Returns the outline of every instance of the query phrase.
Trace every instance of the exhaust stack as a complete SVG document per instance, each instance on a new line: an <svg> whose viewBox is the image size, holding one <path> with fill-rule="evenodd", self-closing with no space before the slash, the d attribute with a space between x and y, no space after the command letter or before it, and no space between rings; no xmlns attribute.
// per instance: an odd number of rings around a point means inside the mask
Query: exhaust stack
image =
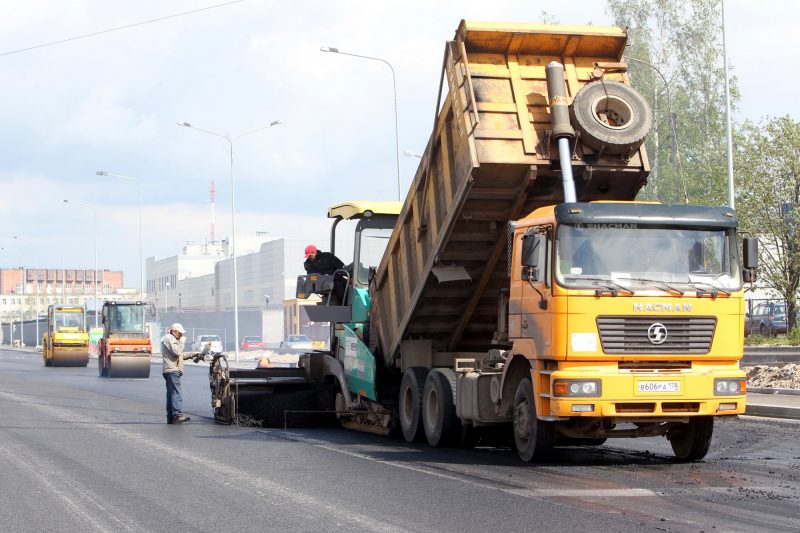
<svg viewBox="0 0 800 533"><path fill-rule="evenodd" d="M553 60L546 67L545 71L549 101L552 131L553 138L557 139L562 177L562 184L565 203L573 203L577 201L571 163L571 152L569 143L576 135L570 123L569 110L566 92L563 65Z"/></svg>

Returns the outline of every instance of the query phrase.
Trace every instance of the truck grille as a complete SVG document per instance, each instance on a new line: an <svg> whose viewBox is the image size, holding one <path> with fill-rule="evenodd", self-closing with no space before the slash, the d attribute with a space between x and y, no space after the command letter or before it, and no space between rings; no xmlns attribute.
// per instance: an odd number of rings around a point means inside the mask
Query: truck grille
<svg viewBox="0 0 800 533"><path fill-rule="evenodd" d="M716 324L716 317L656 317L606 316L597 318L597 324L604 353L642 353L665 354L679 353L686 354L707 354L710 350ZM654 324L661 324L666 330L666 339L659 344L650 341L652 335L658 342L658 327L653 328L654 334L650 333Z"/></svg>

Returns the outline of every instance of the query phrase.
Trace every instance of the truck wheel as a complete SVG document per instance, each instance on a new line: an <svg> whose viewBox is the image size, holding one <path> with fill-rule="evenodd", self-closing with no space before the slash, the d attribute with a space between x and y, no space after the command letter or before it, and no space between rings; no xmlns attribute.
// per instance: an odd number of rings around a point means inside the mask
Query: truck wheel
<svg viewBox="0 0 800 533"><path fill-rule="evenodd" d="M573 127L580 132L580 140L591 148L612 155L630 155L642 144L652 126L652 115L646 100L635 89L622 83L614 81L598 81L584 85L575 96L571 110Z"/></svg>
<svg viewBox="0 0 800 533"><path fill-rule="evenodd" d="M427 440L430 445L435 447L448 445L453 443L458 433L460 423L456 415L455 398L456 377L454 371L450 369L434 369L428 373L423 392L422 403L422 416L424 429Z"/></svg>
<svg viewBox="0 0 800 533"><path fill-rule="evenodd" d="M709 449L713 433L713 425L714 419L710 416L701 416L691 418L689 423L670 431L667 435L676 458L682 461L696 461L702 459L707 453Z"/></svg>
<svg viewBox="0 0 800 533"><path fill-rule="evenodd" d="M420 367L410 367L404 372L399 391L399 416L401 428L404 437L407 442L420 441L424 439L424 433L422 419L422 399L423 387L428 373L428 369Z"/></svg>
<svg viewBox="0 0 800 533"><path fill-rule="evenodd" d="M525 462L545 460L552 454L555 438L554 426L552 422L541 421L537 419L533 390L530 378L525 378L520 383L515 394L513 418L514 439L518 455Z"/></svg>

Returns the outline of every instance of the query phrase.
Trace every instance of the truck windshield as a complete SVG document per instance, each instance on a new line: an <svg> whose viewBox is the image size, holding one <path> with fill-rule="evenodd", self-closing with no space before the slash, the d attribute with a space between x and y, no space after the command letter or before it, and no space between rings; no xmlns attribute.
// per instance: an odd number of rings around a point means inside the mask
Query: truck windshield
<svg viewBox="0 0 800 533"><path fill-rule="evenodd" d="M572 288L596 288L604 282L612 281L628 290L653 289L675 291L697 290L702 291L735 291L741 286L739 261L736 251L734 230L730 229L712 229L645 226L634 224L582 224L578 225L562 225L558 228L555 272L560 285Z"/></svg>
<svg viewBox="0 0 800 533"><path fill-rule="evenodd" d="M114 305L109 308L109 328L111 332L140 332L144 331L144 306L134 306Z"/></svg>
<svg viewBox="0 0 800 533"><path fill-rule="evenodd" d="M392 233L393 228L381 228L373 227L371 228L365 228L360 232L359 263L356 273L357 280L359 285L366 285L369 281L369 267L378 267L385 251Z"/></svg>
<svg viewBox="0 0 800 533"><path fill-rule="evenodd" d="M53 313L55 331L65 330L80 331L84 331L85 329L84 316L82 312L59 312L57 311Z"/></svg>

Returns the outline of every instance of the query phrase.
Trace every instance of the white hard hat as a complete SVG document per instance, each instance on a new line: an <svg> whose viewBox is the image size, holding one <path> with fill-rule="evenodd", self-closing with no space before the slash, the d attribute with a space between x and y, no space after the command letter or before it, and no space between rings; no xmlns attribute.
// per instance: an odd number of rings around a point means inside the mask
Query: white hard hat
<svg viewBox="0 0 800 533"><path fill-rule="evenodd" d="M170 331L177 331L182 334L185 334L186 332L183 326L179 323L175 323L170 327Z"/></svg>

